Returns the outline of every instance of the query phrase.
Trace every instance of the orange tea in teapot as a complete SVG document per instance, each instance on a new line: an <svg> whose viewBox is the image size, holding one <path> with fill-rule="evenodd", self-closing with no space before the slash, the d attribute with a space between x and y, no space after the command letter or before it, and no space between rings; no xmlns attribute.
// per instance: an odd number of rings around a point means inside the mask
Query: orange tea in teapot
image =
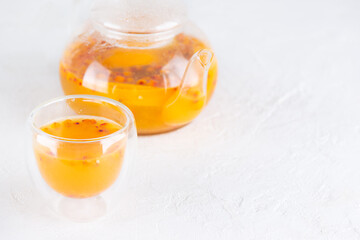
<svg viewBox="0 0 360 240"><path fill-rule="evenodd" d="M118 177L122 165L125 148L125 142L122 140L114 144L105 152L101 143L97 141L89 142L88 140L95 140L114 133L123 127L119 124L104 118L85 116L81 117L58 120L44 125L40 129L51 136L60 138L68 141L62 141L57 145L51 146L55 149L49 149L49 144L43 144L41 138L34 142L34 151L39 169L42 176L49 186L59 193L69 197L82 198L94 196L102 192L112 185ZM79 141L87 139L87 141L84 145Z"/></svg>
<svg viewBox="0 0 360 240"><path fill-rule="evenodd" d="M197 29L184 19L180 20L179 13L174 13L167 16L149 15L150 10L140 13L134 10L131 14L123 9L116 9L116 4L107 8L103 7L96 10L89 28L73 40L65 51L60 64L60 71L61 81L65 94L94 94L108 97L121 102L130 108L135 117L138 134L151 134L169 131L180 127L192 121L200 112L212 96L216 84L217 74L217 63L212 51ZM169 8L169 12L179 8Z"/></svg>

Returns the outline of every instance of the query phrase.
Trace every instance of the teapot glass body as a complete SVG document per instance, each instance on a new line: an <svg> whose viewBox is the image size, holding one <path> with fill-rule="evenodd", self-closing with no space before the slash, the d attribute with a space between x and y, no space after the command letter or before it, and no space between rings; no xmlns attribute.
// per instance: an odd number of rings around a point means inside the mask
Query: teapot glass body
<svg viewBox="0 0 360 240"><path fill-rule="evenodd" d="M83 32L76 37L67 47L60 62L60 77L62 86L66 95L75 94L89 94L109 97L122 103L129 107L134 114L138 133L143 135L160 133L170 131L185 125L193 120L200 112L210 99L215 88L217 77L217 62L209 45L203 34L191 22L187 21L169 29L153 32L126 32L95 22L89 23Z"/></svg>

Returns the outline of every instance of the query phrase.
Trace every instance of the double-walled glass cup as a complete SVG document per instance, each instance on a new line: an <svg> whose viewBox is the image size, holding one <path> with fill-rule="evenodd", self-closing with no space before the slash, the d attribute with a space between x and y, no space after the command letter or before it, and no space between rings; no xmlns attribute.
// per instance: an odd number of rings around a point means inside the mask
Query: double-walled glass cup
<svg viewBox="0 0 360 240"><path fill-rule="evenodd" d="M52 100L39 106L30 114L29 123L31 130L31 152L28 159L28 166L36 187L45 198L46 202L56 213L76 221L89 221L103 216L106 212L115 207L121 195L128 170L133 159L137 136L134 119L130 110L121 103L104 97L88 95L72 95ZM95 138L92 131L101 134ZM52 134L52 130L58 134ZM104 133L109 130L109 134ZM113 132L108 126L112 127Z"/></svg>

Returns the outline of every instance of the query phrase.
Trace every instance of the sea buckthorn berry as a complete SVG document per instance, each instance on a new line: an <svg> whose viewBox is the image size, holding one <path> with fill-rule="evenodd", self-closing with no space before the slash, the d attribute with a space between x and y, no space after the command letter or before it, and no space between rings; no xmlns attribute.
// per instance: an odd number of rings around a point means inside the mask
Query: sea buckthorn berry
<svg viewBox="0 0 360 240"><path fill-rule="evenodd" d="M134 78L128 77L127 79L126 77L126 82L129 83L133 83L134 82Z"/></svg>
<svg viewBox="0 0 360 240"><path fill-rule="evenodd" d="M129 68L131 69L130 70L133 72L141 70L142 66L133 66Z"/></svg>
<svg viewBox="0 0 360 240"><path fill-rule="evenodd" d="M154 79L157 80L162 80L162 76L158 74L154 76Z"/></svg>
<svg viewBox="0 0 360 240"><path fill-rule="evenodd" d="M82 123L89 124L96 124L96 120L92 119L84 119L83 118Z"/></svg>
<svg viewBox="0 0 360 240"><path fill-rule="evenodd" d="M149 85L154 87L155 86L157 85L157 82L153 80L150 80L149 83Z"/></svg>
<svg viewBox="0 0 360 240"><path fill-rule="evenodd" d="M115 79L116 82L122 82L120 83L125 82L125 77L121 76L116 76Z"/></svg>
<svg viewBox="0 0 360 240"><path fill-rule="evenodd" d="M129 71L125 71L124 70L123 75L127 77L132 76L132 73Z"/></svg>
<svg viewBox="0 0 360 240"><path fill-rule="evenodd" d="M64 125L67 127L69 127L72 123L72 121L68 119L64 121Z"/></svg>
<svg viewBox="0 0 360 240"><path fill-rule="evenodd" d="M137 82L138 85L146 85L147 83L148 82L144 79L139 79Z"/></svg>

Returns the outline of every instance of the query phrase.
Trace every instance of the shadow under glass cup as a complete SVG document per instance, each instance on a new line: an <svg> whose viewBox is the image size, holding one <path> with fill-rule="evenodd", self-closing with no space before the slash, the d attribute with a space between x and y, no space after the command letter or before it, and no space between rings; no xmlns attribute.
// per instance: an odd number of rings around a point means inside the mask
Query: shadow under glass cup
<svg viewBox="0 0 360 240"><path fill-rule="evenodd" d="M37 189L41 192L48 205L58 214L74 221L90 221L103 216L111 209L115 207L125 187L126 176L135 151L137 134L133 115L129 109L121 103L104 97L88 95L71 95L55 99L41 105L32 111L29 118L29 123L31 130L31 140L28 167ZM107 124L117 127L115 131L93 137L90 133L95 130L102 133L108 130L103 128ZM64 128L72 126L71 124L77 124L69 132L73 136L73 130L80 129L79 134L85 137L70 137L65 134ZM57 134L45 131L46 127L57 130Z"/></svg>

